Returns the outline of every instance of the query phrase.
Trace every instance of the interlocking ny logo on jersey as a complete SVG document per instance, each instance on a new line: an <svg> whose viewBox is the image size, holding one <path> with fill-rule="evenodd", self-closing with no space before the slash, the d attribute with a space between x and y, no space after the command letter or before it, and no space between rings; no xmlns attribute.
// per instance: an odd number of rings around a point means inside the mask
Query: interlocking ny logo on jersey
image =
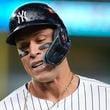
<svg viewBox="0 0 110 110"><path fill-rule="evenodd" d="M18 12L17 16L18 22L19 25L21 23L28 20L27 16L26 15L26 11L22 10L21 12Z"/></svg>

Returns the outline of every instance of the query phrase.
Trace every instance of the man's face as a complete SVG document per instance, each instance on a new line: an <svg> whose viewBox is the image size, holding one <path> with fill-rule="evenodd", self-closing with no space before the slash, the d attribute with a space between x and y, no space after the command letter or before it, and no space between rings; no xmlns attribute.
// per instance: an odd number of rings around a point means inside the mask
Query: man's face
<svg viewBox="0 0 110 110"><path fill-rule="evenodd" d="M19 36L19 38L16 42L17 47L18 51L19 55L20 53L22 63L23 63L25 69L29 74L30 76L39 81L43 81L43 82L47 80L51 80L47 78L50 78L48 77L53 75L49 73L53 68L52 66L45 64L44 60L44 56L46 52L52 41L53 31L53 29L49 28L45 28L47 29L43 29L39 31L37 31L29 35L23 36Z"/></svg>

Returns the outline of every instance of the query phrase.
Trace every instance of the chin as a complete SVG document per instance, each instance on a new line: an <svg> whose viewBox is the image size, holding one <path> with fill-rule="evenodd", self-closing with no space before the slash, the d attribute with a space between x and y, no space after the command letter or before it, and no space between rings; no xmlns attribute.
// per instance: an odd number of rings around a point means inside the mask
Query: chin
<svg viewBox="0 0 110 110"><path fill-rule="evenodd" d="M53 81L54 78L52 76L45 74L47 75L42 75L44 74L40 75L40 73L38 76L34 77L34 81L35 80L38 82L43 82L41 83L45 82L45 83Z"/></svg>

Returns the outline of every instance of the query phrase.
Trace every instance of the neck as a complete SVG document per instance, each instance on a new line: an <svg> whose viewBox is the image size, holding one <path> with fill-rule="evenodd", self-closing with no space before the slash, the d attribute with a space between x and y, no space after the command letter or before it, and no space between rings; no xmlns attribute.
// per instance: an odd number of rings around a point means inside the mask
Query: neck
<svg viewBox="0 0 110 110"><path fill-rule="evenodd" d="M69 73L68 76L63 77L61 78L59 77L50 82L44 83L38 83L37 81L37 83L34 81L31 82L29 86L29 90L31 94L37 97L48 100L55 102L58 102L56 101L60 100L65 97L69 95L74 91L76 90L78 84L78 80L74 74L73 73Z"/></svg>

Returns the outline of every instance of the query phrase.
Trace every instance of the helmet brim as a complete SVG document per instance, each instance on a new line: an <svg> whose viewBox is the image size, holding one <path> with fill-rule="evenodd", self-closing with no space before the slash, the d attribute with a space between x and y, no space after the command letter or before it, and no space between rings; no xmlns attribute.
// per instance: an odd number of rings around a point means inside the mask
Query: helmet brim
<svg viewBox="0 0 110 110"><path fill-rule="evenodd" d="M47 23L35 23L35 21L32 25L32 23L30 24L19 26L10 34L6 40L7 43L11 45L16 45L16 40L14 40L18 37L20 37L18 36L29 32L32 33L36 31L37 31L37 29L41 28L41 30L43 26L44 27L45 25L45 29L47 27L48 29L48 27L52 28L56 28L57 26L57 25L49 23L45 22Z"/></svg>

